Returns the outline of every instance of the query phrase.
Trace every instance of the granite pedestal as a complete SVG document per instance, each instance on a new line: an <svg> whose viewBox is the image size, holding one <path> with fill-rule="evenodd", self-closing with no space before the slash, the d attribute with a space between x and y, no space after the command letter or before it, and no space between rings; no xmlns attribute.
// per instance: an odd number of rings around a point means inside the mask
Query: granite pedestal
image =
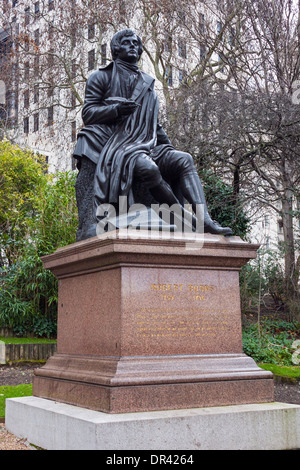
<svg viewBox="0 0 300 470"><path fill-rule="evenodd" d="M239 272L241 267L256 256L258 246L245 243L240 238L209 235L201 236L158 233L150 238L147 233L129 237L127 232L118 231L70 245L43 259L44 266L52 271L59 279L58 332L57 353L49 359L45 366L35 371L32 390L35 396L107 413L125 413L158 410L182 409L273 402L273 379L271 373L261 370L250 357L243 355L239 287Z"/></svg>

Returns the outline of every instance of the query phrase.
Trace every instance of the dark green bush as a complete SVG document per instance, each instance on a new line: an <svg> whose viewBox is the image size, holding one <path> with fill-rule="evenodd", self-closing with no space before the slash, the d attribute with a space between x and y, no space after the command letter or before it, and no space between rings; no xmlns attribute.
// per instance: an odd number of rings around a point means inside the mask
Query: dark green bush
<svg viewBox="0 0 300 470"><path fill-rule="evenodd" d="M75 242L78 219L74 186L76 176L73 172L48 175L37 169L39 173L39 179L34 179L35 184L31 185L18 196L18 205L15 209L17 215L12 226L3 213L3 227L0 233L0 251L2 258L2 268L0 262L0 327L8 327L13 328L15 334L22 335L29 333L39 336L54 337L56 333L57 311L57 293L58 285L55 276L49 271L44 269L41 257L54 252L58 248ZM7 165L10 159L19 158L19 153L15 153L13 146L11 152L5 161ZM21 173L24 165L32 156L26 156L22 156L22 166L18 169ZM17 183L13 187L15 192L19 191ZM16 183L18 175L16 171L13 176ZM6 193L3 189L3 198Z"/></svg>
<svg viewBox="0 0 300 470"><path fill-rule="evenodd" d="M292 354L296 351L291 347L300 331L300 327L299 323L293 322L263 320L260 325L257 323L244 326L243 331L243 349L245 353L253 358L257 362L275 364L292 365Z"/></svg>
<svg viewBox="0 0 300 470"><path fill-rule="evenodd" d="M220 178L209 171L202 170L199 174L203 184L208 207L211 217L219 222L223 227L228 226L232 228L234 235L239 236L244 239L248 233L250 228L250 220L243 207L242 197L237 197L234 193L232 186L226 183Z"/></svg>

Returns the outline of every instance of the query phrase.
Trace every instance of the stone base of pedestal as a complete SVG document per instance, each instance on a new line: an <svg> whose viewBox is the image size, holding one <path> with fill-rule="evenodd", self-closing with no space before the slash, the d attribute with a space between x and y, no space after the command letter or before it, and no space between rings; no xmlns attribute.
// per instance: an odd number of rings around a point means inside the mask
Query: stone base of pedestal
<svg viewBox="0 0 300 470"><path fill-rule="evenodd" d="M220 355L140 357L114 358L96 358L59 354L52 357L44 368L36 370L34 381L34 395L107 413L117 413L202 407L273 401L273 375L259 368L252 359L244 355Z"/></svg>
<svg viewBox="0 0 300 470"><path fill-rule="evenodd" d="M139 456L138 450L153 452L140 454L141 462L145 460L150 464L158 464L160 457L160 453L166 456L171 450L184 451L186 458L192 455L193 461L202 464L194 450L277 450L300 449L300 406L278 403L256 404L210 408L135 413L111 415L35 397L25 397L6 400L6 429L19 437L27 439L29 443L47 450L88 450L117 451L116 456ZM108 457L113 458L114 454L109 452ZM127 451L136 451L130 455Z"/></svg>
<svg viewBox="0 0 300 470"><path fill-rule="evenodd" d="M273 402L273 381L271 373L261 370L252 359L243 354L239 286L239 269L248 261L256 256L257 246L250 245L235 237L228 238L211 235L200 236L176 234L171 238L158 233L156 237L141 234L136 238L124 237L118 232L68 246L44 258L44 265L59 278L59 297L57 354L50 358L45 366L36 371L33 383L33 392L36 396L109 413L116 413L187 408L265 402Z"/></svg>

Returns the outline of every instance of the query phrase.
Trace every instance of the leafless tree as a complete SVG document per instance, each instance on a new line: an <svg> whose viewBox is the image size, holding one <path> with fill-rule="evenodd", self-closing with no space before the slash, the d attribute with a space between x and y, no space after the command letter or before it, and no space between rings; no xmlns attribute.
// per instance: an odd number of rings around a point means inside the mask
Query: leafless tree
<svg viewBox="0 0 300 470"><path fill-rule="evenodd" d="M300 124L299 103L296 86L300 77L299 9L297 5L289 0L278 1L274 0L247 0L235 3L234 15L232 9L227 10L228 28L232 33L229 43L224 41L224 52L221 56L224 73L217 73L205 80L205 74L191 74L185 84L178 88L176 98L172 103L176 119L173 123L174 138L194 154L200 166L206 165L222 176L226 176L231 180L237 196L241 192L258 207L270 208L277 213L283 227L285 268L287 293L291 298L298 293L299 263L296 259L295 223L299 218L299 211L295 210L295 204L299 199L300 167Z"/></svg>

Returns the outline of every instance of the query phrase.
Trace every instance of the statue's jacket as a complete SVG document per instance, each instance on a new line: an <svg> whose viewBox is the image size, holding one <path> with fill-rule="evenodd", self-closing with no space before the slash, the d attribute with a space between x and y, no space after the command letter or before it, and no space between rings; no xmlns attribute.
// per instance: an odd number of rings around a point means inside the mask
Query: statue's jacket
<svg viewBox="0 0 300 470"><path fill-rule="evenodd" d="M135 162L138 156L145 155L154 160L161 158L166 152L173 148L166 134L158 122L158 114L159 104L157 95L154 89L154 79L140 70L131 97L124 96L124 87L121 82L122 78L118 72L115 62L111 62L107 67L98 70L90 75L86 83L85 100L82 112L84 127L79 133L74 153L74 157L80 160L83 155L96 163L95 182L95 195L96 205L107 202L111 204L118 203L119 196L128 196L130 205L134 203L132 189L133 174ZM132 115L125 117L118 117L118 104L121 99L128 98L133 100L139 105Z"/></svg>

